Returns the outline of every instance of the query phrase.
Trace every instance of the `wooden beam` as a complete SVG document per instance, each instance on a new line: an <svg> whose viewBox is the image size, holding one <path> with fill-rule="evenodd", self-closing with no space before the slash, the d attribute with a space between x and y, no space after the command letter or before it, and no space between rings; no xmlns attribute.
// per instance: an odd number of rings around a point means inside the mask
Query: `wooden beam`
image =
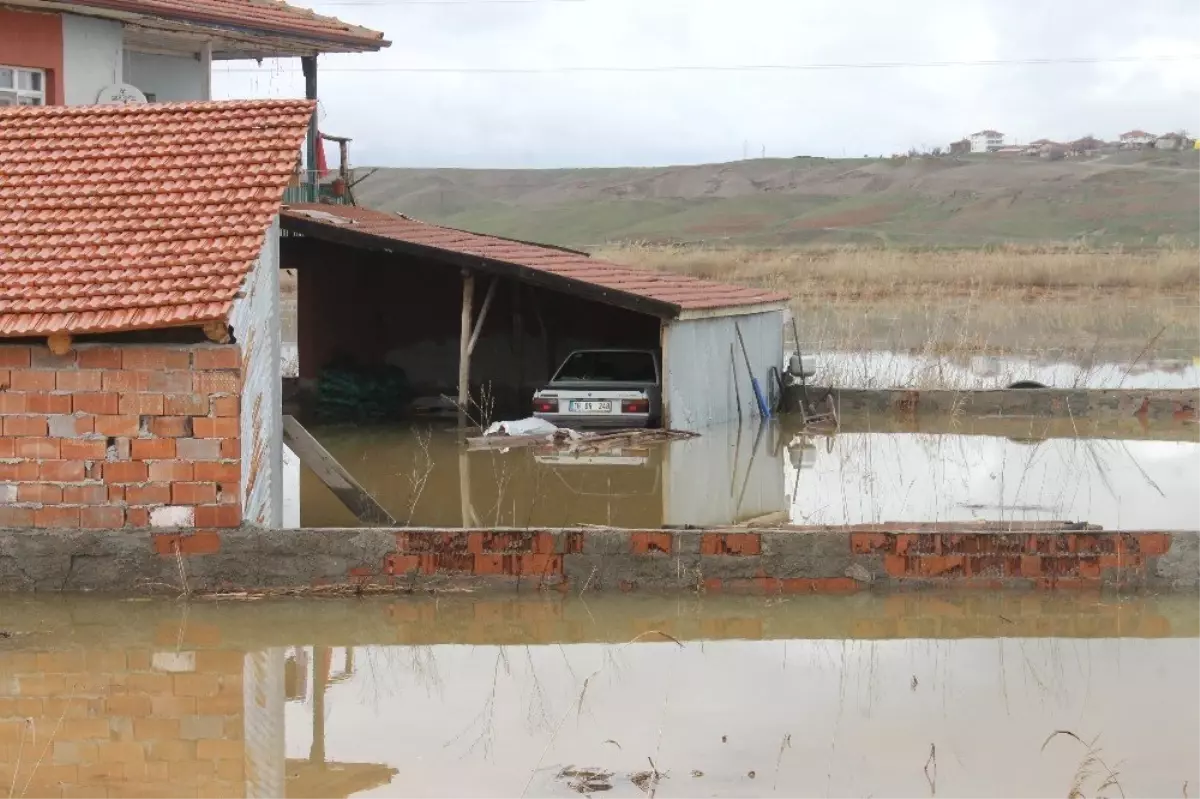
<svg viewBox="0 0 1200 799"><path fill-rule="evenodd" d="M396 521L293 416L285 415L283 419L283 441L297 456L338 498L359 520L367 524L382 525L398 525Z"/></svg>
<svg viewBox="0 0 1200 799"><path fill-rule="evenodd" d="M496 291L497 284L500 280L494 277L489 284L479 315L475 322L468 346L467 352L468 356L472 355L488 313L491 304Z"/></svg>
<svg viewBox="0 0 1200 799"><path fill-rule="evenodd" d="M470 347L472 328L472 307L474 291L474 274L464 269L461 316L460 321L460 341L457 406L458 404L458 425L460 429L466 427L466 413L469 401Z"/></svg>
<svg viewBox="0 0 1200 799"><path fill-rule="evenodd" d="M57 356L65 356L71 351L72 343L72 336L68 333L62 332L58 332L50 335L47 340L47 346L51 353Z"/></svg>

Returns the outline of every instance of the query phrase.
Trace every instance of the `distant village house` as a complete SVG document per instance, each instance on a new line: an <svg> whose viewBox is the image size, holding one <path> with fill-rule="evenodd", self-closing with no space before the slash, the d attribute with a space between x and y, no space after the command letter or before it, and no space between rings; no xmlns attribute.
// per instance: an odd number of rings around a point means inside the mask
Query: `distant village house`
<svg viewBox="0 0 1200 799"><path fill-rule="evenodd" d="M988 129L971 134L969 138L972 153L983 153L994 152L1005 146L1005 137L1003 133L993 130Z"/></svg>
<svg viewBox="0 0 1200 799"><path fill-rule="evenodd" d="M1139 129L1135 129L1127 132L1120 135L1119 140L1120 147L1124 149L1140 149L1153 143L1156 137L1152 134Z"/></svg>

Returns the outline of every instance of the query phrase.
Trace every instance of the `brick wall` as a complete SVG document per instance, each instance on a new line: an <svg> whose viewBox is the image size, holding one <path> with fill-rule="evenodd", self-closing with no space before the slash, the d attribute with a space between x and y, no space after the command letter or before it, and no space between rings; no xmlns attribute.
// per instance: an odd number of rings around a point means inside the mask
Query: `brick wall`
<svg viewBox="0 0 1200 799"><path fill-rule="evenodd" d="M14 786L16 796L100 796L147 797L244 796L243 652L207 649L179 651L173 638L163 649L22 651L0 653L0 786Z"/></svg>
<svg viewBox="0 0 1200 799"><path fill-rule="evenodd" d="M239 418L241 359L236 345L80 345L65 356L55 356L45 346L0 344L0 527L85 528L160 527L234 528L241 523Z"/></svg>

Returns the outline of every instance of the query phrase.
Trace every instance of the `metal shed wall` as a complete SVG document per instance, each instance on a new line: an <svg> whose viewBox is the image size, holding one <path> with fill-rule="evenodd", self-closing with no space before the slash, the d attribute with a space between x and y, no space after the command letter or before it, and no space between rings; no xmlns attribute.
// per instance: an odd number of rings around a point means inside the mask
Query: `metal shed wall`
<svg viewBox="0 0 1200 799"><path fill-rule="evenodd" d="M758 412L735 327L740 328L754 374L766 392L769 367L781 367L783 356L783 309L773 309L756 313L687 317L664 322L662 330L665 424L672 427L694 431L739 418L738 403L740 397L741 417L749 419Z"/></svg>

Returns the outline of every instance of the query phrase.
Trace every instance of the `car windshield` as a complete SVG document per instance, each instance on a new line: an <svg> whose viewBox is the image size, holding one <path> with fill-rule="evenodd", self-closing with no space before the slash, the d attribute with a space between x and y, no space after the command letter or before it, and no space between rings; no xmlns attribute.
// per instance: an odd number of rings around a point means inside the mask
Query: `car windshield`
<svg viewBox="0 0 1200 799"><path fill-rule="evenodd" d="M572 354L562 365L555 376L554 381L644 382L652 383L657 381L653 357L649 352L635 351L581 351Z"/></svg>

